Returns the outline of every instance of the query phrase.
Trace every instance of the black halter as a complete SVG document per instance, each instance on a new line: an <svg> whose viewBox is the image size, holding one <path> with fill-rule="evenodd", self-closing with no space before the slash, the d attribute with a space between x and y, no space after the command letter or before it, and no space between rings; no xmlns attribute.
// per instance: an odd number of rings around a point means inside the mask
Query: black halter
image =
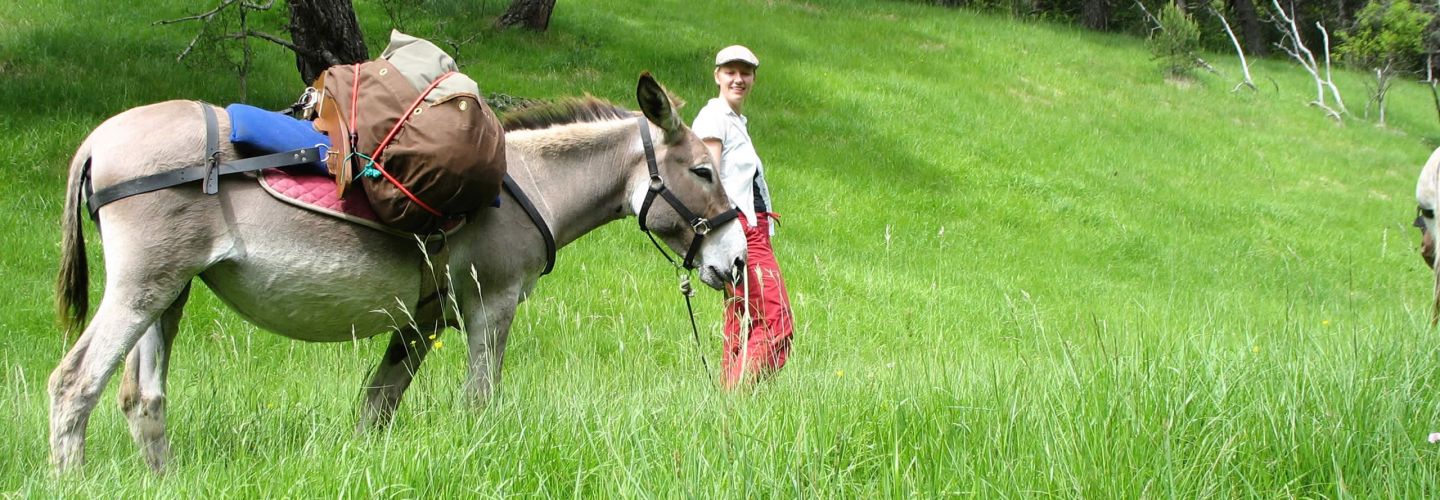
<svg viewBox="0 0 1440 500"><path fill-rule="evenodd" d="M683 259L683 268L694 269L694 260L707 234L714 228L724 225L737 217L738 211L733 207L708 219L696 215L683 204L666 186L660 175L647 119L643 116L636 119L639 128L648 165L650 182L648 191L638 214L640 229L646 233L656 247L673 265L675 261L658 242L648 228L646 222L648 212L657 196L663 197L669 204L690 226L695 235Z"/></svg>

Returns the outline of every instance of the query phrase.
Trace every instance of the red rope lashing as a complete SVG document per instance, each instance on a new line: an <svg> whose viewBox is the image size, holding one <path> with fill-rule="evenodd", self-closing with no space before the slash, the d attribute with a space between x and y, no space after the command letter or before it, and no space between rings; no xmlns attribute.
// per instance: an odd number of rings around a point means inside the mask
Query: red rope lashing
<svg viewBox="0 0 1440 500"><path fill-rule="evenodd" d="M383 177L394 185L413 202L429 213L438 217L445 216L440 212L427 205L412 193L401 183L389 174L378 161L375 163L377 170L379 170Z"/></svg>
<svg viewBox="0 0 1440 500"><path fill-rule="evenodd" d="M379 144L371 158L375 165L385 179L394 185L413 202L432 215L443 218L444 214L434 209L422 201L412 193L401 183L386 171L379 159L383 151L408 120L429 93L435 89L442 81L456 72L447 72L431 82L409 107L386 136Z"/></svg>

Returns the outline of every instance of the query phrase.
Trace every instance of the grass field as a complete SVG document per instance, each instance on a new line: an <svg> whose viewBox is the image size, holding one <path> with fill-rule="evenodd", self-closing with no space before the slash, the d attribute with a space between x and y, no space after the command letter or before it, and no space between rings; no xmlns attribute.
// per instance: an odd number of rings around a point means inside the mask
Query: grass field
<svg viewBox="0 0 1440 500"><path fill-rule="evenodd" d="M384 338L335 345L294 343L248 326L203 289L190 300L170 374L169 428L175 456L169 475L147 472L110 392L91 418L85 474L57 480L48 470L46 377L67 347L50 311L64 168L85 133L110 115L139 104L175 98L235 102L240 89L222 53L206 52L184 66L173 61L196 27L150 23L196 13L199 3L167 0L121 8L95 0L0 3L0 282L0 497L448 497L452 496L643 497L1440 497L1440 448L1425 439L1440 428L1440 335L1427 324L1431 276L1415 254L1413 186L1423 160L1440 142L1440 125L1426 87L1397 84L1384 129L1364 117L1364 75L1345 71L1336 77L1354 114L1340 127L1309 106L1314 86L1304 71L1281 59L1255 62L1260 92L1229 92L1240 75L1232 54L1206 54L1225 74L1167 83L1139 39L907 3L852 0L623 1L560 2L547 34L487 30L504 2L433 2L401 19L406 30L436 39L473 40L456 51L463 68L488 91L540 98L590 93L634 108L634 77L647 68L688 101L687 119L713 94L708 58L720 46L745 42L764 60L747 113L784 219L775 243L797 311L796 351L781 376L753 393L722 395L700 367L671 273L631 221L610 225L569 247L514 320L502 397L481 411L463 403L464 340L451 334L430 358L387 432L354 432L362 378L384 349ZM280 48L260 44L247 95L253 104L280 108L300 91L292 59ZM719 357L719 295L702 292L697 301L707 357ZM391 22L382 3L357 5L372 53L379 53ZM283 21L267 13L254 19L275 31Z"/></svg>

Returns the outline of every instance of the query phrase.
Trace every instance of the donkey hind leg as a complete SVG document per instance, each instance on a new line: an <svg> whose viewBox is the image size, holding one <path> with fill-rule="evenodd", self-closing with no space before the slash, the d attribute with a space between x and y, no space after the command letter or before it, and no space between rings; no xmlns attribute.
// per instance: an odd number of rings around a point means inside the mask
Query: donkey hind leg
<svg viewBox="0 0 1440 500"><path fill-rule="evenodd" d="M423 331L411 324L394 331L382 360L372 373L370 380L364 390L364 403L358 430L377 429L385 427L392 421L395 410L433 344L431 337L443 330L443 324Z"/></svg>
<svg viewBox="0 0 1440 500"><path fill-rule="evenodd" d="M156 472L163 472L170 453L166 430L166 400L165 391L171 350L178 326L190 289L188 283L176 299L162 315L140 338L130 352L122 372L118 400L121 409L127 419L131 433L142 452L147 465Z"/></svg>
<svg viewBox="0 0 1440 500"><path fill-rule="evenodd" d="M161 313L173 303L187 282L188 278L172 286L140 285L131 280L107 279L112 285L106 292L94 317L83 333L50 376L48 386L50 401L50 440L52 465L62 472L76 468L84 462L85 433L89 417L115 368Z"/></svg>
<svg viewBox="0 0 1440 500"><path fill-rule="evenodd" d="M464 319L468 348L468 375L465 386L471 403L477 406L484 406L499 390L504 353L510 329L518 301L518 295L503 295L499 297L486 297L479 308L469 307L470 315Z"/></svg>

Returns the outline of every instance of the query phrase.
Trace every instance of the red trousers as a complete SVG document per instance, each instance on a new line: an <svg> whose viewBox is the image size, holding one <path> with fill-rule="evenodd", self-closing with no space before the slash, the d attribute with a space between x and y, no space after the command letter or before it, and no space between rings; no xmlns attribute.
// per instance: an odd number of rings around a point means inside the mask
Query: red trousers
<svg viewBox="0 0 1440 500"><path fill-rule="evenodd" d="M747 253L745 278L738 283L727 287L724 320L724 350L722 364L722 384L727 389L732 389L743 382L763 380L777 373L785 363L790 349L793 329L793 317L785 285L771 246L769 232L772 213L757 213L758 223L751 228L743 214L738 217L747 239Z"/></svg>

